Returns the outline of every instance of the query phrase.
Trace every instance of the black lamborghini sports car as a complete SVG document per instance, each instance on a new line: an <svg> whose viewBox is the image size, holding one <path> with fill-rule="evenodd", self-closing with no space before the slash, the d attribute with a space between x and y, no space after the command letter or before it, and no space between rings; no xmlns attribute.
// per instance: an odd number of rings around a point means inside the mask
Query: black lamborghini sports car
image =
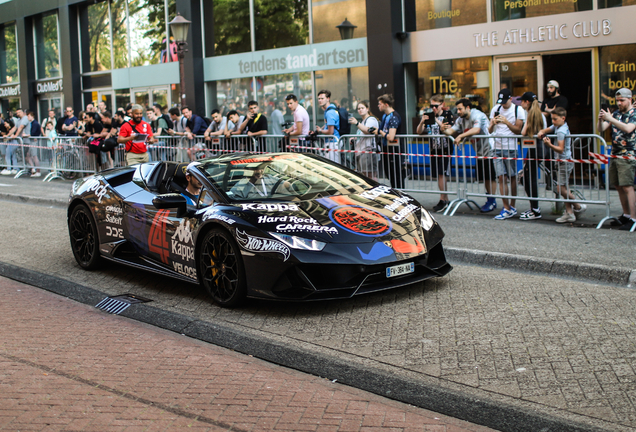
<svg viewBox="0 0 636 432"><path fill-rule="evenodd" d="M68 207L68 226L73 254L81 267L92 270L104 259L121 263L179 279L202 284L220 306L238 306L246 297L285 300L305 300L347 298L360 294L399 287L447 274L452 268L447 262L442 245L443 231L432 217L415 199L317 155L299 153L241 154L213 157L189 164L159 161L105 171L76 181L73 186ZM195 202L183 195L187 186L186 170L203 185Z"/></svg>

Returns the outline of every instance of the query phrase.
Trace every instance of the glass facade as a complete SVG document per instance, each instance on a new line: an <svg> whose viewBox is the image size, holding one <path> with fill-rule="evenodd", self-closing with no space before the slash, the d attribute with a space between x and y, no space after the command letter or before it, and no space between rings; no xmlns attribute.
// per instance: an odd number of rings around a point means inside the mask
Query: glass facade
<svg viewBox="0 0 636 432"><path fill-rule="evenodd" d="M311 2L312 8L313 30L313 43L336 41L341 40L340 30L336 27L347 20L356 27L354 30L354 38L367 37L366 18L366 4L365 0L314 0Z"/></svg>
<svg viewBox="0 0 636 432"><path fill-rule="evenodd" d="M36 65L36 75L38 79L57 77L61 75L60 70L59 44L58 31L58 24L57 13L37 17L34 21L34 33Z"/></svg>
<svg viewBox="0 0 636 432"><path fill-rule="evenodd" d="M88 69L84 72L102 71L111 69L111 48L109 6L109 2L103 2L94 4L88 6L87 17L88 40L89 48L83 52L88 53L89 57L88 62L84 63L88 65Z"/></svg>
<svg viewBox="0 0 636 432"><path fill-rule="evenodd" d="M487 22L487 7L486 0L416 0L416 13L417 11L416 26L417 30L425 30L459 26L473 24L483 23Z"/></svg>
<svg viewBox="0 0 636 432"><path fill-rule="evenodd" d="M596 6L600 9L616 7L625 6L635 5L636 4L636 0L598 0L598 6Z"/></svg>
<svg viewBox="0 0 636 432"><path fill-rule="evenodd" d="M251 51L250 26L250 15L249 0L215 0L212 2L206 2L206 7L213 7L213 25L214 55L223 55L247 52ZM206 30L210 31L210 27Z"/></svg>
<svg viewBox="0 0 636 432"><path fill-rule="evenodd" d="M19 83L18 55L17 46L16 26L15 23L9 23L1 26L2 32L2 38L0 46L0 84Z"/></svg>
<svg viewBox="0 0 636 432"><path fill-rule="evenodd" d="M159 63L161 58L161 50L165 49L166 27L166 21L165 17L166 13L164 0L129 0L128 4L129 16L128 22L130 30L130 55L132 67Z"/></svg>
<svg viewBox="0 0 636 432"><path fill-rule="evenodd" d="M255 38L255 49L260 50L280 48L305 44L309 42L308 19L308 2L305 0L254 0L255 16L254 15ZM285 22L285 26L280 24Z"/></svg>
<svg viewBox="0 0 636 432"><path fill-rule="evenodd" d="M620 45L600 47L599 50L600 72L600 90L601 104L608 104L610 107L615 106L615 94L618 89L625 87L634 90L636 79L636 44L631 44L627 45Z"/></svg>
<svg viewBox="0 0 636 432"><path fill-rule="evenodd" d="M508 20L515 19L551 15L574 12L593 10L593 0L510 0L493 0L492 8L494 21Z"/></svg>
<svg viewBox="0 0 636 432"><path fill-rule="evenodd" d="M117 54L114 58L114 68L116 69L129 67L128 38L128 33L126 4L126 0L116 0L111 3L111 16L113 39L113 49Z"/></svg>
<svg viewBox="0 0 636 432"><path fill-rule="evenodd" d="M422 108L428 107L429 99L435 94L439 93L444 95L447 107L454 109L456 101L462 98L467 98L472 101L474 106L487 113L491 110L490 101L490 86L491 80L490 71L491 57L476 57L474 58L458 59L418 63L418 98Z"/></svg>

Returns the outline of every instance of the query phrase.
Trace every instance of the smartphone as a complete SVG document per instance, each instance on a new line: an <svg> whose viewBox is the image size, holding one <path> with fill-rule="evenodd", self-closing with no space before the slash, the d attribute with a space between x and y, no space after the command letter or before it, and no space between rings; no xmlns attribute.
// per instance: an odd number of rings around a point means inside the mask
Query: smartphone
<svg viewBox="0 0 636 432"><path fill-rule="evenodd" d="M602 104L601 105L601 109L605 111L608 111L609 109L609 108L608 104L604 104L606 103Z"/></svg>

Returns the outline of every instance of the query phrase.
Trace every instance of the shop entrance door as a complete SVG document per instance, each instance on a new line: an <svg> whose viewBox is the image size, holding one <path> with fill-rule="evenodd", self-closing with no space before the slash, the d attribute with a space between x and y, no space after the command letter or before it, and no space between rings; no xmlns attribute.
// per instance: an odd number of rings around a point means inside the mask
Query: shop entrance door
<svg viewBox="0 0 636 432"><path fill-rule="evenodd" d="M159 103L164 109L170 107L170 97L171 95L168 86L160 86L162 87L140 88L131 89L134 96L134 103L142 105L144 109L151 106L155 103Z"/></svg>
<svg viewBox="0 0 636 432"><path fill-rule="evenodd" d="M543 73L538 72L543 69L542 62L542 57L539 55L519 57L495 59L495 87L493 88L492 95L496 102L496 96L501 89L508 88L514 97L519 97L524 93L530 91L538 95L539 100L542 100L543 84Z"/></svg>
<svg viewBox="0 0 636 432"><path fill-rule="evenodd" d="M95 103L99 103L101 101L105 102L106 106L106 109L110 111L111 113L114 112L113 105L114 98L113 97L113 91L108 90L110 91L98 91L97 94L97 99Z"/></svg>

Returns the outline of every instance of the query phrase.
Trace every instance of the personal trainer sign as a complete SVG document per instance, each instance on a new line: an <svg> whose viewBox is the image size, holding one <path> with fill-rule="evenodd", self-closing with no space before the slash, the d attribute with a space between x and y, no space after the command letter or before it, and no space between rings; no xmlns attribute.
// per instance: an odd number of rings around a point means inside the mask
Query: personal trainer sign
<svg viewBox="0 0 636 432"><path fill-rule="evenodd" d="M217 57L209 57L204 60L204 76L206 81L213 81L226 79L302 72L367 66L367 38L358 38L342 41L329 42L278 49L260 51Z"/></svg>

